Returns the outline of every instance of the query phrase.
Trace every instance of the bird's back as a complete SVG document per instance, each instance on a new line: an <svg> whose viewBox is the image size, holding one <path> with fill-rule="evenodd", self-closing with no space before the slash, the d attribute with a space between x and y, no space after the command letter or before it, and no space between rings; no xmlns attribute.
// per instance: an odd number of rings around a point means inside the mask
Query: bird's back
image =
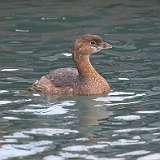
<svg viewBox="0 0 160 160"><path fill-rule="evenodd" d="M55 86L59 87L72 86L73 86L73 85L76 81L78 78L78 72L76 68L61 68L57 69L49 71L49 72L46 76L47 78L53 82Z"/></svg>

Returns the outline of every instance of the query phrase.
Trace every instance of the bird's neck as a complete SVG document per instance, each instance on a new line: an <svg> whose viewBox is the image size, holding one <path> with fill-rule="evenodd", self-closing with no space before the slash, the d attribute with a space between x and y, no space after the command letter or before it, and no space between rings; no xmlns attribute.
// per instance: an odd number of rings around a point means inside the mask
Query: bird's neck
<svg viewBox="0 0 160 160"><path fill-rule="evenodd" d="M89 55L84 55L78 54L75 56L74 54L73 59L74 61L78 70L80 78L84 79L88 79L92 77L99 76L100 76L91 64L90 61Z"/></svg>

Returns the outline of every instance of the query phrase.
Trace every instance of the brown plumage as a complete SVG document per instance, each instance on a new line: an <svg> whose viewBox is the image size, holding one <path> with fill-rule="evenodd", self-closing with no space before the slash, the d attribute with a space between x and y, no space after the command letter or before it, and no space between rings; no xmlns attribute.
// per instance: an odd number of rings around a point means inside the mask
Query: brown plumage
<svg viewBox="0 0 160 160"><path fill-rule="evenodd" d="M110 91L110 87L106 80L99 74L96 71L91 64L89 58L90 55L94 53L98 52L103 49L107 49L112 47L112 46L104 41L101 37L96 35L86 34L76 39L73 46L72 51L72 57L74 62L76 66L76 68L63 68L57 69L50 71L47 75L43 76L38 80L35 81L30 89L33 90L40 92L47 95L91 95L102 94Z"/></svg>

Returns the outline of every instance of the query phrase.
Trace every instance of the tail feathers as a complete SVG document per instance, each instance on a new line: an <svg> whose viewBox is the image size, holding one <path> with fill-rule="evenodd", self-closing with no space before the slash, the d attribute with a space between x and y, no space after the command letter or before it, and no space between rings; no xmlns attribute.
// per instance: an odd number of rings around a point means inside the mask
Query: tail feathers
<svg viewBox="0 0 160 160"><path fill-rule="evenodd" d="M33 86L28 87L27 90L32 92L33 91L41 91L39 84L39 80L37 80L31 85Z"/></svg>
<svg viewBox="0 0 160 160"><path fill-rule="evenodd" d="M35 91L39 92L46 93L46 94L52 92L52 88L54 87L53 83L45 76L44 76L39 79L41 80L36 80L32 85L32 86L27 89L30 91Z"/></svg>
<svg viewBox="0 0 160 160"><path fill-rule="evenodd" d="M16 92L16 96L24 96L32 94L32 92L34 92L38 91L38 87L36 87L36 83L38 83L36 81L32 84L33 85L29 87L24 90L20 90L17 94Z"/></svg>

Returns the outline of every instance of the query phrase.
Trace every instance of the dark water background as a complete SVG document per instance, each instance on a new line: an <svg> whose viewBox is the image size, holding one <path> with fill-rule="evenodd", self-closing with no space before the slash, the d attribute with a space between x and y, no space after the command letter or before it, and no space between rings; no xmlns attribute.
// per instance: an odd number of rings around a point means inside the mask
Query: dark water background
<svg viewBox="0 0 160 160"><path fill-rule="evenodd" d="M76 159L103 160L160 160L160 33L160 0L154 0L84 0L20 0L1 0L0 3L0 160L6 159L17 160L53 160ZM113 87L113 91L108 95L85 97L44 97L37 94L29 95L18 95L17 93L25 88L49 70L59 67L73 66L69 51L71 45L76 36L85 33L91 33L98 34L113 45L112 50L106 50L99 54L93 56L92 61L97 70L106 78Z"/></svg>

